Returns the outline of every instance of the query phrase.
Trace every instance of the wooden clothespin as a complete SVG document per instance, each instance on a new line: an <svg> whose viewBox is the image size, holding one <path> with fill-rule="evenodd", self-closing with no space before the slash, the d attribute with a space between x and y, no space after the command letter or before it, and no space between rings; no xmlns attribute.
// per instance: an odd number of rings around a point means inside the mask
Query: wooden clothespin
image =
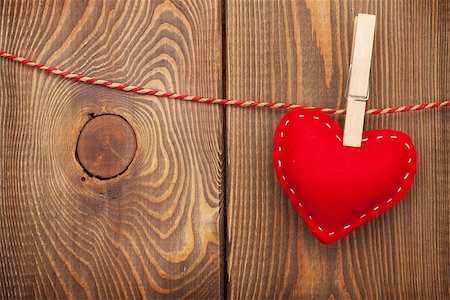
<svg viewBox="0 0 450 300"><path fill-rule="evenodd" d="M361 143L364 121L366 103L369 97L369 78L372 52L376 19L376 15L362 14L358 14L355 20L351 58L346 96L347 100L347 107L343 139L343 146L360 147Z"/></svg>

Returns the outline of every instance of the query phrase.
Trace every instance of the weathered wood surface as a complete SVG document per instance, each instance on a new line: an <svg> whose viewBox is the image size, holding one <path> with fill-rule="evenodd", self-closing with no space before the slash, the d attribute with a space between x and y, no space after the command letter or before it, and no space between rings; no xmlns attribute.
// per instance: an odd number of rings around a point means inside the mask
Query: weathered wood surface
<svg viewBox="0 0 450 300"><path fill-rule="evenodd" d="M272 134L284 111L219 107L130 94L73 82L0 59L0 298L224 298L425 298L448 298L449 242L449 165L450 125L447 109L366 117L366 128L392 128L410 133L418 152L418 173L411 191L399 205L335 244L323 246L309 232L276 181L271 162ZM11 0L0 1L0 49L44 63L95 77L171 91L237 99L270 100L340 108L345 106L342 96L347 76L354 16L360 11L377 15L369 107L392 106L449 99L450 31L450 3L446 1L296 1L292 0L256 1L221 0L197 1L103 1ZM122 115L136 131L137 154L124 174L107 181L87 176L75 158L75 148L81 128L94 115L107 113Z"/></svg>
<svg viewBox="0 0 450 300"><path fill-rule="evenodd" d="M449 141L450 124L447 110L366 117L366 128L390 128L404 131L411 135L418 152L418 173L413 186L406 198L394 208L335 244L324 246L315 239L301 220L277 183L271 161L272 135L284 112L229 108L226 113L227 141L227 223L228 295L232 298L343 298L388 299L401 298L444 299L449 297L448 283L449 259ZM354 16L359 12L377 14L377 19L371 78L371 96L367 107L397 106L450 98L449 81L449 52L450 14L448 1L246 1L228 0L226 23L227 53L226 94L230 98L281 101L336 108L346 107L342 99L350 57Z"/></svg>
<svg viewBox="0 0 450 300"><path fill-rule="evenodd" d="M220 272L219 224L222 174L222 131L223 110L219 107L132 95L69 81L1 59L0 64L1 134L0 266L0 298L141 298L180 297L219 298ZM0 48L31 58L46 64L95 77L162 89L221 96L221 13L219 1L181 1L174 3L163 1L1 1ZM80 130L90 117L103 113L117 114L127 119L135 130L138 144L136 155L128 170L117 178L105 181L86 176L75 158L75 148Z"/></svg>

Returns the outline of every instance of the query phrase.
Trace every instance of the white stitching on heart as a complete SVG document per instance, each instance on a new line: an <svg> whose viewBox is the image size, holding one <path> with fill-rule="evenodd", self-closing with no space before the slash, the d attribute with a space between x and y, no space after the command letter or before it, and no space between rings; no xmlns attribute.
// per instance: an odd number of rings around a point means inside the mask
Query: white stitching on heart
<svg viewBox="0 0 450 300"><path fill-rule="evenodd" d="M347 224L340 230L345 230L349 229L353 225ZM409 172L404 175L403 180L405 181L409 177L410 173ZM381 135L376 137L377 140L380 140L387 137ZM359 219L365 219L367 216L367 214L362 214ZM393 135L388 137L392 139L397 139L399 136ZM281 158L277 162L280 169L282 165ZM378 205L371 210L376 211L381 207ZM404 145L411 151L411 146L407 143ZM396 193L401 192L402 188L402 184L397 190ZM290 192L295 196L295 191L291 188L289 188ZM318 230L323 231L323 228L315 224ZM412 157L410 156L407 162L408 164L412 162ZM308 219L314 222L312 216L308 214ZM330 129L332 128L330 124L326 122L325 125ZM312 116L316 121L321 119L317 116ZM285 126L289 124L290 120L289 119L284 122ZM336 134L336 138L342 143L342 139ZM300 207L304 207L298 199L297 203ZM286 177L283 175L281 175L282 180L286 182ZM362 142L365 142L369 140L367 137L362 139ZM390 203L393 199L392 197L388 199L386 203ZM298 117L303 118L306 116L303 114L299 114ZM283 147L279 146L277 151L281 152ZM329 232L328 235L331 236L335 234L335 232ZM283 131L280 133L281 137L284 137L284 133Z"/></svg>

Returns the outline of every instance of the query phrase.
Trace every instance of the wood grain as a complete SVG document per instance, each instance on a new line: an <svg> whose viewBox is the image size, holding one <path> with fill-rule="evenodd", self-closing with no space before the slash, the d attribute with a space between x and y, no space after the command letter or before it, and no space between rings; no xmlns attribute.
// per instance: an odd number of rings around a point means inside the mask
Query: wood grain
<svg viewBox="0 0 450 300"><path fill-rule="evenodd" d="M272 133L284 112L211 106L129 94L65 80L6 60L0 60L0 298L224 298L421 298L449 298L449 165L450 125L446 109L366 118L366 128L391 128L407 132L412 137L419 154L418 173L409 195L396 207L330 247L320 244L310 233L288 201L275 178L271 163ZM240 1L236 0L180 1L104 1L10 0L0 2L0 49L53 66L91 76L165 90L209 96L286 102L341 108L350 55L353 18L359 11L378 15L372 66L370 107L393 106L449 99L450 7L449 1L322 1L308 0ZM117 114L123 116L136 131L137 153L128 169L119 177L101 181L86 175L74 156L79 133L92 114ZM222 41L227 42L225 66L222 60ZM226 78L226 95L222 92L224 67ZM226 262L220 255L225 243ZM227 224L227 236L220 227ZM226 282L220 279L225 271Z"/></svg>
<svg viewBox="0 0 450 300"><path fill-rule="evenodd" d="M220 107L133 95L66 80L1 59L0 90L0 155L1 171L0 224L0 298L186 298L215 298L219 297L220 275L219 221L222 194L223 112ZM221 14L219 1L102 1L13 0L0 2L0 48L28 57L49 65L95 77L160 89L220 97L222 89L221 72ZM136 155L125 173L113 179L103 181L87 176L75 158L75 147L81 129L91 114L121 114L130 124L136 133L137 143Z"/></svg>
<svg viewBox="0 0 450 300"><path fill-rule="evenodd" d="M450 124L446 110L366 117L366 129L389 128L404 131L412 137L418 152L418 172L413 187L403 201L391 210L332 245L323 245L314 238L291 206L276 179L271 161L272 135L284 112L234 108L226 108L227 141L227 230L228 294L230 298L317 298L444 299L449 298L448 280L449 260L449 138ZM342 100L350 56L353 19L360 12L378 15L372 64L370 108L436 101L450 98L449 81L450 9L448 1L291 1L246 1L228 0L226 5L227 69L227 98L284 101L306 105L341 108L345 105Z"/></svg>

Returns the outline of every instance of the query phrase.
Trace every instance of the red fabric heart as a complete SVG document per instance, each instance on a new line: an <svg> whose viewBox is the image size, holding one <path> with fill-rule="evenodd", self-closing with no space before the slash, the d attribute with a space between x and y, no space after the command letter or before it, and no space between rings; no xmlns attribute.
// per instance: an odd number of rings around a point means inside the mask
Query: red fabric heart
<svg viewBox="0 0 450 300"><path fill-rule="evenodd" d="M347 235L358 227L395 205L408 191L414 178L416 167L416 152L409 136L401 132L390 130L372 130L363 133L362 144L360 148L342 146L343 133L337 123L326 114L317 110L303 109L296 109L287 113L280 122L275 132L274 141L273 160L278 179L296 209L317 238L324 243L330 243Z"/></svg>

